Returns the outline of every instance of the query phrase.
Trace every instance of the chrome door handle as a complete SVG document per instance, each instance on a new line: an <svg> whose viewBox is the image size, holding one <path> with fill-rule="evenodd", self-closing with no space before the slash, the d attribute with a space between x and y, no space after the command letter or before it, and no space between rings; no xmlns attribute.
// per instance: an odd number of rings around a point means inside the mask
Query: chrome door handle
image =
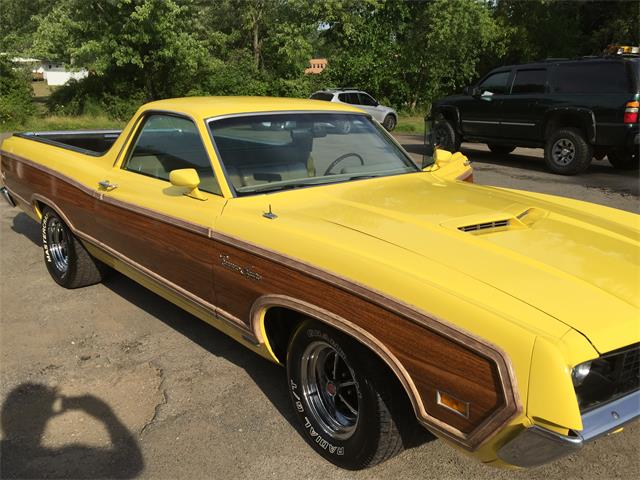
<svg viewBox="0 0 640 480"><path fill-rule="evenodd" d="M112 190L118 187L118 185L117 184L113 184L108 180L101 180L103 181L99 181L98 184L100 187L101 188L108 191Z"/></svg>

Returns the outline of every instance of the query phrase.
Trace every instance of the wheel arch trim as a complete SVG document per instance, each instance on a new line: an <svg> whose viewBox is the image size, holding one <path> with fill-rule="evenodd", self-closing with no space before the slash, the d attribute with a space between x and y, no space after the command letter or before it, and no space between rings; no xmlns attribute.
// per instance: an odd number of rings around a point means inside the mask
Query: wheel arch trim
<svg viewBox="0 0 640 480"><path fill-rule="evenodd" d="M327 310L304 301L285 295L274 294L261 296L253 303L250 314L251 328L260 343L264 343L277 362L282 364L274 354L268 338L266 334L265 317L268 310L275 307L286 308L328 325L348 335L369 349L389 367L403 387L413 407L414 412L419 419L423 414L428 415L424 409L419 393L412 379L397 357L379 340L361 327Z"/></svg>

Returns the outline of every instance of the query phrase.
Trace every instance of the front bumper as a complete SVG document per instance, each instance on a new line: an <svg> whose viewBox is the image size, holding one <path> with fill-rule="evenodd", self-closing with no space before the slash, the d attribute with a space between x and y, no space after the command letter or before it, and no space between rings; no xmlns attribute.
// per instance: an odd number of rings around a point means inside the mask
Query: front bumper
<svg viewBox="0 0 640 480"><path fill-rule="evenodd" d="M497 455L501 460L509 464L522 467L535 467L552 461L579 450L585 443L619 429L624 425L640 416L640 390L589 411L582 416L583 430L579 432L572 432L568 435L562 435L540 427L534 426L524 430L500 448Z"/></svg>

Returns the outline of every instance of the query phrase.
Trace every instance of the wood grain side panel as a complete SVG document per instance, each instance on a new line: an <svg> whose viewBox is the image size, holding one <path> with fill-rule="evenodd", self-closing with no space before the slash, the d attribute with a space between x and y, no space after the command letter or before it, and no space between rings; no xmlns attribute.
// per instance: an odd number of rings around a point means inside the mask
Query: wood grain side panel
<svg viewBox="0 0 640 480"><path fill-rule="evenodd" d="M230 245L221 245L221 254L226 255L233 264L245 268L249 267L262 277L260 281L253 280L218 263L215 267L217 303L220 307L243 320L249 323L251 306L257 299L266 294L286 295L320 307L338 316L349 320L379 338L400 361L414 381L425 408L430 415L451 425L467 435L505 403L501 390L500 376L495 365L490 359L480 356L468 348L380 306L329 283L304 274L293 268L283 265ZM471 404L468 420L436 404L436 392L437 388Z"/></svg>
<svg viewBox="0 0 640 480"><path fill-rule="evenodd" d="M116 202L108 201L105 196L96 206L96 221L98 225L96 238L114 250L167 280L211 304L215 303L213 284L213 263L216 257L217 245L203 233L198 233L137 212L120 205Z"/></svg>
<svg viewBox="0 0 640 480"><path fill-rule="evenodd" d="M216 257L216 242L208 239L208 229L171 221L169 217L130 205L123 204L39 164L2 152L2 168L6 175L7 187L21 197L31 202L35 199L46 199L55 204L73 229L105 245L209 304L214 304L213 277L213 263Z"/></svg>
<svg viewBox="0 0 640 480"><path fill-rule="evenodd" d="M47 168L21 158L2 153L2 169L6 176L5 182L10 191L14 192L31 205L37 196L45 197L50 199L60 206L68 220L73 223L74 227L91 235L96 234L94 216L95 203L97 195L89 189L70 182L55 175Z"/></svg>

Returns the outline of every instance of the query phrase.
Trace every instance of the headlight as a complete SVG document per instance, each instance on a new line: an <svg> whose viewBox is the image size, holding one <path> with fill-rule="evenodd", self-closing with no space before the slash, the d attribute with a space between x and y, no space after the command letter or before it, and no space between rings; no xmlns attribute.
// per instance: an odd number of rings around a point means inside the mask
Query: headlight
<svg viewBox="0 0 640 480"><path fill-rule="evenodd" d="M573 384L576 387L580 386L591 370L591 366L592 362L588 361L578 365L572 369L572 373L571 373Z"/></svg>

